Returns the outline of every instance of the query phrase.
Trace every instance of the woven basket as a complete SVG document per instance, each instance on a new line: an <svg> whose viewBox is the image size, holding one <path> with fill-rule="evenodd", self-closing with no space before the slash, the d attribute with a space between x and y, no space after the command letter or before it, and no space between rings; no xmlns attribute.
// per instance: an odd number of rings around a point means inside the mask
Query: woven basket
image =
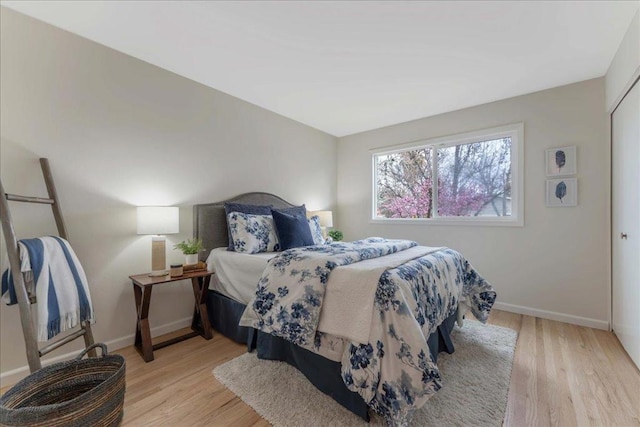
<svg viewBox="0 0 640 427"><path fill-rule="evenodd" d="M57 363L36 371L15 385L0 398L0 425L15 426L119 426L123 416L123 406L125 390L125 359L120 355L107 353L106 344L94 344L83 351L73 360ZM96 347L102 347L102 357L82 359L87 352Z"/></svg>

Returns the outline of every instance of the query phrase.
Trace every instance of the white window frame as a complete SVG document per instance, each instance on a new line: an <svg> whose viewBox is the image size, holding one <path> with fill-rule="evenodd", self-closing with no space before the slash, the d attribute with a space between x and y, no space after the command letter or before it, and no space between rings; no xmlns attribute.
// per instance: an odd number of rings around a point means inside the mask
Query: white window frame
<svg viewBox="0 0 640 427"><path fill-rule="evenodd" d="M389 224L412 224L482 226L524 226L524 123L517 123L453 135L423 140L387 147L378 148L370 150L371 158L372 195L371 202L371 218L370 223ZM488 141L511 137L511 155L512 185L511 189L512 205L512 216L480 217L469 216L451 217L437 216L437 211L432 218L386 218L376 217L377 197L377 181L376 158L378 156L430 147L434 156L437 148ZM437 182L437 157L432 157L433 169L433 182ZM437 191L433 191L434 205L437 206Z"/></svg>

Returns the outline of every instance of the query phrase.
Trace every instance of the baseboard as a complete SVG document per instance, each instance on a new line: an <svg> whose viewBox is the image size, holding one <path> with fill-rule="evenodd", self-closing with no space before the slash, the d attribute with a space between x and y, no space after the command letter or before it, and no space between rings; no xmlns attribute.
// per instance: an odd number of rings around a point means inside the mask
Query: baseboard
<svg viewBox="0 0 640 427"><path fill-rule="evenodd" d="M495 302L494 308L504 311L558 321L571 324L604 330L610 330L609 322L595 319L577 316L544 310L521 306L499 302Z"/></svg>
<svg viewBox="0 0 640 427"><path fill-rule="evenodd" d="M0 387L3 387L14 384L29 375L29 367L26 365L9 371L0 373ZM163 325L151 328L151 332L152 336L159 336L191 325L192 318L188 317ZM109 352L111 352L132 345L134 341L134 334L129 335L105 342ZM57 356L50 359L42 360L42 367L58 362L76 357L79 351L72 352Z"/></svg>

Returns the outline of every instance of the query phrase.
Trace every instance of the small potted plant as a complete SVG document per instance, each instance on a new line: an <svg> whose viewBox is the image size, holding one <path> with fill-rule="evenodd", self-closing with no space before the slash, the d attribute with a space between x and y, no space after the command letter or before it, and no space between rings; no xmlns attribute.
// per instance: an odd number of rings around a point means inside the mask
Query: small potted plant
<svg viewBox="0 0 640 427"><path fill-rule="evenodd" d="M333 241L341 241L343 238L343 234L341 231L333 229L334 230L331 230L327 233L329 237L331 237Z"/></svg>
<svg viewBox="0 0 640 427"><path fill-rule="evenodd" d="M193 238L186 241L182 241L174 246L174 249L180 249L186 257L185 264L188 265L198 264L198 253L203 250L203 244L201 239Z"/></svg>

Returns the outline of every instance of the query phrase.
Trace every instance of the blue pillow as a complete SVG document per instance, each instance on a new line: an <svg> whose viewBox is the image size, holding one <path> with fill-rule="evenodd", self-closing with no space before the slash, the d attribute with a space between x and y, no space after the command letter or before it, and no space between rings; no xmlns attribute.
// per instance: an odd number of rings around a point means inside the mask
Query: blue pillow
<svg viewBox="0 0 640 427"><path fill-rule="evenodd" d="M280 245L280 250L286 250L292 248L304 246L313 246L314 242L306 215L294 215L281 212L278 210L272 210L272 214Z"/></svg>
<svg viewBox="0 0 640 427"><path fill-rule="evenodd" d="M272 208L272 211L276 211L281 213L285 213L290 215L299 216L306 216L307 210L306 212L306 207L304 204L300 206L294 206L286 208Z"/></svg>
<svg viewBox="0 0 640 427"><path fill-rule="evenodd" d="M229 214L233 212L238 212L246 214L259 215L271 215L271 211L272 205L251 205L228 202L225 202L224 206L225 208L225 217L228 218ZM227 224L228 228L228 251L235 251L234 244L229 224Z"/></svg>

